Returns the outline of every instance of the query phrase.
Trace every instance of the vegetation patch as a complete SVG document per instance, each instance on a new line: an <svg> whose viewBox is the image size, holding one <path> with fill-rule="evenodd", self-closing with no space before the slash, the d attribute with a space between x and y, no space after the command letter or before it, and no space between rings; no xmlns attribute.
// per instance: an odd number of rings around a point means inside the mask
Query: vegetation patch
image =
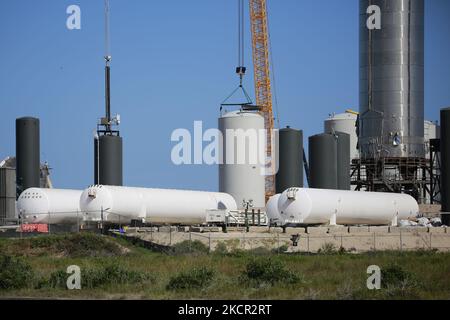
<svg viewBox="0 0 450 320"><path fill-rule="evenodd" d="M19 289L26 288L32 286L34 279L34 273L31 266L20 258L2 254L0 257L0 290Z"/></svg>
<svg viewBox="0 0 450 320"><path fill-rule="evenodd" d="M209 253L209 248L202 242L198 240L191 241L187 240L185 240L174 245L172 251L173 255L204 255Z"/></svg>
<svg viewBox="0 0 450 320"><path fill-rule="evenodd" d="M290 284L294 284L300 282L300 277L292 271L288 270L285 266L280 260L272 258L255 258L250 261L247 265L241 276L241 279L251 284L255 284L260 285L264 283L268 283L272 285L279 283Z"/></svg>
<svg viewBox="0 0 450 320"><path fill-rule="evenodd" d="M213 279L215 275L215 271L212 269L204 267L194 268L180 273L170 278L169 282L166 286L167 290L200 289L204 288L210 284Z"/></svg>

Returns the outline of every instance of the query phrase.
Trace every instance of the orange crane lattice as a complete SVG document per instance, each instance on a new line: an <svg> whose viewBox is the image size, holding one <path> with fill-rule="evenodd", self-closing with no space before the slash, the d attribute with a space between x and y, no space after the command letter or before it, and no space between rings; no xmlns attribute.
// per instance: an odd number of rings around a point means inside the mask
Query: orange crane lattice
<svg viewBox="0 0 450 320"><path fill-rule="evenodd" d="M268 28L266 0L249 0L250 8L250 16L252 40L254 75L256 103L260 107L265 120L266 138L266 153L267 159L272 159L272 134L274 127L274 122L272 106L272 99L270 75L269 50L269 32ZM266 202L270 196L275 195L275 176L272 174L266 176L265 186L266 194ZM274 168L274 164L275 158L271 163L271 167Z"/></svg>

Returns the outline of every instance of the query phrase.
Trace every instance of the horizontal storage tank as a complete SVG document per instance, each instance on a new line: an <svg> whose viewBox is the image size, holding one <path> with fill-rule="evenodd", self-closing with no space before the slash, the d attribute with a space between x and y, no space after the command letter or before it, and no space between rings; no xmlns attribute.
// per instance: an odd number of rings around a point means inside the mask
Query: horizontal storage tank
<svg viewBox="0 0 450 320"><path fill-rule="evenodd" d="M224 193L160 189L138 188L96 185L84 190L80 198L80 208L84 215L84 221L91 221L128 224L133 220L141 220L147 223L162 224L200 224L206 222L206 215L208 211L215 210L223 210L228 211L237 210L237 206L235 201L232 196Z"/></svg>
<svg viewBox="0 0 450 320"><path fill-rule="evenodd" d="M282 219L278 209L278 202L281 195L282 194L275 194L274 196L270 197L266 205L266 210L267 216L269 220L270 225L282 225Z"/></svg>
<svg viewBox="0 0 450 320"><path fill-rule="evenodd" d="M57 224L74 224L82 220L82 216L79 205L82 190L53 189L33 188L29 188L22 193L19 197L17 204L18 213L22 216L23 222L28 223Z"/></svg>
<svg viewBox="0 0 450 320"><path fill-rule="evenodd" d="M398 221L418 216L419 208L416 200L410 196L405 194L366 192L334 190L314 189L290 188L282 193L279 197L277 209L273 206L267 208L269 217L280 215L282 221L281 225L289 224L312 225L323 224L356 225L360 224L369 225L397 225Z"/></svg>
<svg viewBox="0 0 450 320"><path fill-rule="evenodd" d="M219 191L230 194L235 199L239 209L245 209L245 203L251 203L253 209L263 209L265 206L265 178L259 155L261 152L265 158L264 150L260 150L261 146L265 146L265 139L261 145L260 137L265 137L264 132L264 117L257 112L247 111L233 111L225 114L219 118L219 129L223 136L223 143L221 147L221 157L224 163L219 165Z"/></svg>

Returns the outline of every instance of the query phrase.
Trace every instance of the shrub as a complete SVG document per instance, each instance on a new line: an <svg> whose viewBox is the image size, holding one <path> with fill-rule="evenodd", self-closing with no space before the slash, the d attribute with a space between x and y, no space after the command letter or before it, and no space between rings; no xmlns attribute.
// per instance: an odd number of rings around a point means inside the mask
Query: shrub
<svg viewBox="0 0 450 320"><path fill-rule="evenodd" d="M213 279L215 275L215 271L211 269L204 267L199 268L194 268L187 271L182 272L170 278L169 282L166 288L169 290L190 289L200 289L206 287Z"/></svg>
<svg viewBox="0 0 450 320"><path fill-rule="evenodd" d="M219 242L216 246L214 253L220 255L227 255L228 253L228 249L225 243L223 242Z"/></svg>
<svg viewBox="0 0 450 320"><path fill-rule="evenodd" d="M336 252L336 247L333 243L325 242L318 251L318 253L324 254L326 255L335 254Z"/></svg>
<svg viewBox="0 0 450 320"><path fill-rule="evenodd" d="M33 284L34 278L34 273L31 266L21 259L6 255L0 255L0 290L19 289L23 288L28 287Z"/></svg>
<svg viewBox="0 0 450 320"><path fill-rule="evenodd" d="M82 288L95 288L110 285L114 285L135 284L155 280L149 274L140 272L127 270L117 265L109 265L102 268L96 269L89 269L81 270L81 284ZM55 288L66 288L66 282L69 275L63 270L59 270L54 272L53 272L47 282L48 286Z"/></svg>
<svg viewBox="0 0 450 320"><path fill-rule="evenodd" d="M242 275L243 280L247 279L248 280L257 284L266 283L274 284L278 282L291 284L299 282L300 278L295 274L291 271L286 269L284 265L281 261L270 258L260 258L258 259L254 259L247 264L245 269Z"/></svg>
<svg viewBox="0 0 450 320"><path fill-rule="evenodd" d="M184 255L188 254L195 255L201 255L208 254L209 252L209 248L199 240L189 241L190 240L186 240L181 242L174 245L173 248L173 254L178 255Z"/></svg>
<svg viewBox="0 0 450 320"><path fill-rule="evenodd" d="M383 287L386 288L389 286L396 286L400 285L404 282L410 280L412 280L412 276L400 266L396 264L391 264L381 270L381 282Z"/></svg>

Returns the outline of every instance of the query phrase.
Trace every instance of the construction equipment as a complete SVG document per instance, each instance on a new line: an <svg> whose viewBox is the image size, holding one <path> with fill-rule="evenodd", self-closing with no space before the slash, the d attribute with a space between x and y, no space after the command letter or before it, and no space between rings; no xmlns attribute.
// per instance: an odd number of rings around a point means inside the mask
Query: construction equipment
<svg viewBox="0 0 450 320"><path fill-rule="evenodd" d="M260 107L265 120L266 138L266 160L270 162L268 169L272 169L266 177L266 201L275 194L275 171L274 158L272 154L272 135L274 127L274 122L272 106L272 96L270 75L269 44L269 35L266 0L249 0L250 8L250 16L252 39L253 58L256 105Z"/></svg>

